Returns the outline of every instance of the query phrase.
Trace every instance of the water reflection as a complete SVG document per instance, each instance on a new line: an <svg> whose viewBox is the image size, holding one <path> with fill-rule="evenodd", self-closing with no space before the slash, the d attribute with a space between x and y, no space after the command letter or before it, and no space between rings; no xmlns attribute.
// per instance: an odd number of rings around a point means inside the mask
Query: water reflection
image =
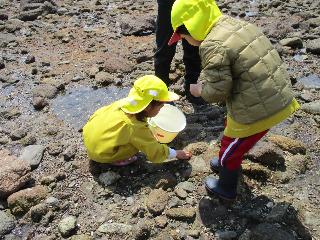
<svg viewBox="0 0 320 240"><path fill-rule="evenodd" d="M79 129L84 125L92 113L102 106L107 105L114 101L124 97L128 94L130 88L119 88L112 86L111 87L105 88L95 89L87 87L81 87L68 90L65 95L59 96L53 100L52 105L52 111L57 117L73 127Z"/></svg>

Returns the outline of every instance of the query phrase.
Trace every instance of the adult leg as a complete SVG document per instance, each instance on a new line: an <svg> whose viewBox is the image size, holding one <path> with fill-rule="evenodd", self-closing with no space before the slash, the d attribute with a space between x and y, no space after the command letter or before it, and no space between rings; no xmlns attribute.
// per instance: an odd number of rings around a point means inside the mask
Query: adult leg
<svg viewBox="0 0 320 240"><path fill-rule="evenodd" d="M185 79L184 86L185 92L187 99L192 103L199 104L205 104L205 101L200 97L195 97L191 95L190 90L190 84L196 84L201 71L201 62L199 54L199 47L196 47L191 45L184 39L183 38L182 42L184 53L183 57L183 61L185 66Z"/></svg>
<svg viewBox="0 0 320 240"><path fill-rule="evenodd" d="M168 46L168 42L173 32L171 24L171 10L174 0L157 0L158 6L158 14L156 24L156 41L157 49L154 58L155 75L161 79L169 86L171 82L169 78L170 66L175 53L176 48L176 44L172 45L173 46Z"/></svg>

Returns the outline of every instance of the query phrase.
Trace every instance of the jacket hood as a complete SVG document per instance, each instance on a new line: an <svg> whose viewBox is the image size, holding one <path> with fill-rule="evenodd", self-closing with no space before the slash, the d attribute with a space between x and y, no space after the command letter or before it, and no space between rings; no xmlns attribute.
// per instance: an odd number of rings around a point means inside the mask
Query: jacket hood
<svg viewBox="0 0 320 240"><path fill-rule="evenodd" d="M216 4L214 0L176 0L173 5L171 12L171 22L174 32L180 25L185 25L191 36L195 39L199 41L203 41L207 35L211 30L213 26L218 20L222 14L220 10Z"/></svg>

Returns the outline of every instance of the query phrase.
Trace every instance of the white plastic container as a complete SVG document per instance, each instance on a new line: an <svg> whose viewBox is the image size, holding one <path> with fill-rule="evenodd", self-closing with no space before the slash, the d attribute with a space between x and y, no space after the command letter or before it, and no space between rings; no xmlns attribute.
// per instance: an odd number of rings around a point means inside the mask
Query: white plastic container
<svg viewBox="0 0 320 240"><path fill-rule="evenodd" d="M164 104L164 105L156 116L148 119L149 128L150 128L155 138L161 143L168 143L174 140L178 133L182 131L186 126L186 118L183 112L176 107L172 105L168 104Z"/></svg>

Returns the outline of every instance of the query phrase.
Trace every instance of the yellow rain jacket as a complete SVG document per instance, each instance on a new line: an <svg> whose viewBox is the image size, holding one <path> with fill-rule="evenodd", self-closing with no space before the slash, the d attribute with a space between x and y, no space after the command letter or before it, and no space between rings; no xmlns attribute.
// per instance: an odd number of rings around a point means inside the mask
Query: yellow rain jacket
<svg viewBox="0 0 320 240"><path fill-rule="evenodd" d="M83 129L83 139L90 159L102 163L109 163L130 158L139 151L143 152L151 162L158 163L162 162L169 156L169 149L167 145L157 142L150 130L146 122L138 121L134 115L127 114L120 109L120 100L107 106L98 109L91 117Z"/></svg>

